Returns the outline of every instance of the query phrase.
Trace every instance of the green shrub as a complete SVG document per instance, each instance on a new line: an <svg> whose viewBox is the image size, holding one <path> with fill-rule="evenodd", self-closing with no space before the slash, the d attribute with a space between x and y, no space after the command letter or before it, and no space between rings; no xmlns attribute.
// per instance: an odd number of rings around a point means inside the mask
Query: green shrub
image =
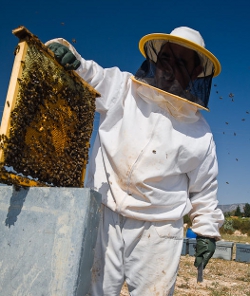
<svg viewBox="0 0 250 296"><path fill-rule="evenodd" d="M240 230L242 233L248 233L250 230L250 219L243 219L245 218L241 219L241 223Z"/></svg>
<svg viewBox="0 0 250 296"><path fill-rule="evenodd" d="M225 218L225 221L223 225L220 229L220 231L221 233L232 234L235 230L233 226L233 219L231 218Z"/></svg>
<svg viewBox="0 0 250 296"><path fill-rule="evenodd" d="M241 233L246 234L249 236L250 236L250 220L249 218L231 217L226 217L225 220L225 222L220 231L223 234L232 234L235 230L239 230Z"/></svg>
<svg viewBox="0 0 250 296"><path fill-rule="evenodd" d="M241 230L242 221L241 220L243 219L237 218L235 219L231 219L233 220L233 224L232 225L235 230Z"/></svg>

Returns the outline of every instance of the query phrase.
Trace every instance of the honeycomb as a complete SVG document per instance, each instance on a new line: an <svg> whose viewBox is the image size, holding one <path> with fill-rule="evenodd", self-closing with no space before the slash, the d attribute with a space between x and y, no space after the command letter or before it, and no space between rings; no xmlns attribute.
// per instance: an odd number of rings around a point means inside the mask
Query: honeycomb
<svg viewBox="0 0 250 296"><path fill-rule="evenodd" d="M85 174L88 158L90 139L92 133L95 109L95 98L100 95L73 71L66 71L56 60L52 52L34 35L23 26L12 32L20 39L15 51L16 59L22 48L22 58L18 62L14 61L16 77L11 76L9 90L14 88L14 96L7 95L1 126L0 145L0 182L17 186L45 186L68 187L83 187Z"/></svg>

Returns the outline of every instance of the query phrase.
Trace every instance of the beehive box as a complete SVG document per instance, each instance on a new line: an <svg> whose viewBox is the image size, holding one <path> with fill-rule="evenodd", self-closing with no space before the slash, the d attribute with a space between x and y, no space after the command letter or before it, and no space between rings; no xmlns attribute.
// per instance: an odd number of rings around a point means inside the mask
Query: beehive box
<svg viewBox="0 0 250 296"><path fill-rule="evenodd" d="M248 262L249 264L250 260L250 245L248 244L244 244L236 243L236 256L235 261L242 262Z"/></svg>
<svg viewBox="0 0 250 296"><path fill-rule="evenodd" d="M194 238L190 238L188 241L188 252L190 256L194 256L196 251L196 239Z"/></svg>
<svg viewBox="0 0 250 296"><path fill-rule="evenodd" d="M66 71L56 60L53 53L34 35L23 26L13 30L13 34L19 38L19 42L15 50L15 57L7 95L1 124L0 139L0 183L27 186L83 187L84 179L88 157L89 144L93 126L95 107L95 98L100 95L74 71Z"/></svg>
<svg viewBox="0 0 250 296"><path fill-rule="evenodd" d="M0 296L7 296L17 295L24 296L32 295L47 296L53 295L68 296L82 296L87 295L91 281L91 271L94 258L94 248L96 243L101 207L101 194L87 188L30 187L17 191L11 186L0 186L0 218L1 222L0 259L1 264L0 281Z"/></svg>
<svg viewBox="0 0 250 296"><path fill-rule="evenodd" d="M183 241L183 243L181 255L184 256L188 254L188 244L189 246L188 238L184 238Z"/></svg>
<svg viewBox="0 0 250 296"><path fill-rule="evenodd" d="M231 261L232 260L233 250L234 243L233 242L217 241L216 244L216 248L214 253L212 257L213 258L218 258Z"/></svg>

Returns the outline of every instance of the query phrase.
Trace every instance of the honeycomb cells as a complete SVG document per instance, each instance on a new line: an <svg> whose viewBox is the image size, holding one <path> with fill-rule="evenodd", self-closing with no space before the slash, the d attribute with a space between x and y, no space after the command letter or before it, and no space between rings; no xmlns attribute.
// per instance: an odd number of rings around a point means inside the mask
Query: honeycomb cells
<svg viewBox="0 0 250 296"><path fill-rule="evenodd" d="M73 75L71 71L66 71L42 48L36 43L29 39L28 48L25 58L21 63L22 73L17 82L19 85L15 106L11 113L9 134L8 137L1 135L1 139L0 148L4 150L4 162L2 166L12 167L17 174L37 180L49 186L66 187L83 187L83 176L87 165L90 139L93 128L93 124L95 108L95 101L96 93L85 85ZM5 183L10 183L10 180L1 181Z"/></svg>

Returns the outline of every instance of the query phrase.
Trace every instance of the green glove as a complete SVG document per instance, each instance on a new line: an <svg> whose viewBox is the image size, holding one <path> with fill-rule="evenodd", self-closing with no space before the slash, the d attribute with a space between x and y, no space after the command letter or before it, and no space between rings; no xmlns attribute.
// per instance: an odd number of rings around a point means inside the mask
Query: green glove
<svg viewBox="0 0 250 296"><path fill-rule="evenodd" d="M194 265L198 268L201 263L203 262L203 267L204 269L209 260L213 255L215 251L216 247L215 239L213 238L198 236L197 235L196 242L196 247L195 260Z"/></svg>
<svg viewBox="0 0 250 296"><path fill-rule="evenodd" d="M75 70L80 66L81 62L78 60L77 60L75 56L66 46L56 42L54 42L50 44L49 43L48 47L54 54L57 61L67 70Z"/></svg>

